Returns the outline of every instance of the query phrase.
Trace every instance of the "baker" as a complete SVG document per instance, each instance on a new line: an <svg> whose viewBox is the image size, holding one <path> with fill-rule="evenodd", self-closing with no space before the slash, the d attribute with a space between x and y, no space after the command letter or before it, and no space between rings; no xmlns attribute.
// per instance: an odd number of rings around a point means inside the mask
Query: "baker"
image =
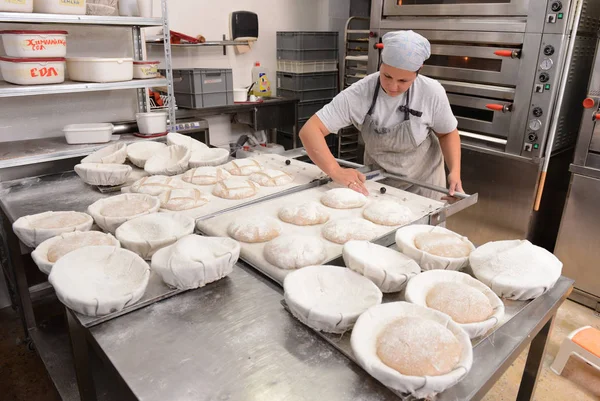
<svg viewBox="0 0 600 401"><path fill-rule="evenodd" d="M446 188L445 160L449 171L448 178L449 195L453 195L455 191L463 192L461 181L461 148L456 119L453 114L444 89L439 82L419 74L420 69L431 53L429 40L412 31L396 31L385 34L382 39L384 47L381 55L382 63L378 72L369 75L338 94L332 101L310 118L300 131L300 138L311 160L336 182L366 195L365 176L356 170L343 168L336 162L325 141L325 137L331 133L336 133L342 128L353 125L359 129L365 145L365 165L370 165L394 174ZM408 184L401 188L433 198L443 197L441 193Z"/></svg>

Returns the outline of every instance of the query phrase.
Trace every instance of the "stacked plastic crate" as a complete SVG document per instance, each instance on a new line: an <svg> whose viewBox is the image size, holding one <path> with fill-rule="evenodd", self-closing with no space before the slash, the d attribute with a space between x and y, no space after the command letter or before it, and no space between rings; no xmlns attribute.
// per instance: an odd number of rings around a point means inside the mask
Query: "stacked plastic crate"
<svg viewBox="0 0 600 401"><path fill-rule="evenodd" d="M339 83L338 74L338 32L319 32L295 31L293 32L277 32L277 56L278 60L277 83L277 92L279 96L299 99L297 129L297 134L307 120L331 100L338 92ZM293 148L293 126L278 130L278 142L288 149ZM337 153L337 135L328 135L327 140L328 144L332 150ZM302 145L297 139L297 148Z"/></svg>

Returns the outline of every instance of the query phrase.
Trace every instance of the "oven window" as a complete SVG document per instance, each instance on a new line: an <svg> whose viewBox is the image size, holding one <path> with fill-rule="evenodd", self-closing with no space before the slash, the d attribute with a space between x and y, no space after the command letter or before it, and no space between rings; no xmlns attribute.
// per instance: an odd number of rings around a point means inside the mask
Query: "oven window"
<svg viewBox="0 0 600 401"><path fill-rule="evenodd" d="M502 3L506 4L511 2L513 0L397 0L397 4L400 6L405 5L435 5L450 4L448 5L457 4L481 4Z"/></svg>
<svg viewBox="0 0 600 401"><path fill-rule="evenodd" d="M487 59L483 58L459 56L432 55L429 59L425 61L425 65L467 69L500 72L502 67L502 60Z"/></svg>
<svg viewBox="0 0 600 401"><path fill-rule="evenodd" d="M493 122L494 115L494 111L489 110L485 110L455 105L451 105L452 112L456 117L460 117L478 120L480 121Z"/></svg>

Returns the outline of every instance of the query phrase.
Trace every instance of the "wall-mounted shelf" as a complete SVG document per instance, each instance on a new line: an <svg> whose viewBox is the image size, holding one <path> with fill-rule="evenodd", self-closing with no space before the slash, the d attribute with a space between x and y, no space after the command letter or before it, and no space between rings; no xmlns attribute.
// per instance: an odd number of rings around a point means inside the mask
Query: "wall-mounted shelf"
<svg viewBox="0 0 600 401"><path fill-rule="evenodd" d="M65 24L97 25L112 26L137 26L141 27L158 26L163 26L163 18L122 17L124 16L103 16L81 15L42 14L38 13L22 13L0 12L0 22L21 23Z"/></svg>
<svg viewBox="0 0 600 401"><path fill-rule="evenodd" d="M231 40L225 40L225 35L223 35L224 39L220 41L207 41L203 43L190 43L170 44L171 48L191 48L214 47L223 47L223 55L226 55L226 46L249 46L250 42L246 40L235 41ZM156 46L164 46L164 42L159 39L154 40L147 40L146 43L147 45Z"/></svg>

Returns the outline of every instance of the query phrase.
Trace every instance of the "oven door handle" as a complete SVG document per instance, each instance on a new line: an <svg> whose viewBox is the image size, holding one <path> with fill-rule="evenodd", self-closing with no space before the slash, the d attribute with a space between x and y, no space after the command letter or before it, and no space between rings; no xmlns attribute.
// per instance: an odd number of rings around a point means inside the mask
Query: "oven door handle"
<svg viewBox="0 0 600 401"><path fill-rule="evenodd" d="M498 50L493 53L496 55L502 57L509 57L514 59L516 58L520 58L521 53L517 50Z"/></svg>
<svg viewBox="0 0 600 401"><path fill-rule="evenodd" d="M507 112L511 112L512 110L512 105L510 104L486 104L486 108L487 108L494 111L500 111L504 113Z"/></svg>

